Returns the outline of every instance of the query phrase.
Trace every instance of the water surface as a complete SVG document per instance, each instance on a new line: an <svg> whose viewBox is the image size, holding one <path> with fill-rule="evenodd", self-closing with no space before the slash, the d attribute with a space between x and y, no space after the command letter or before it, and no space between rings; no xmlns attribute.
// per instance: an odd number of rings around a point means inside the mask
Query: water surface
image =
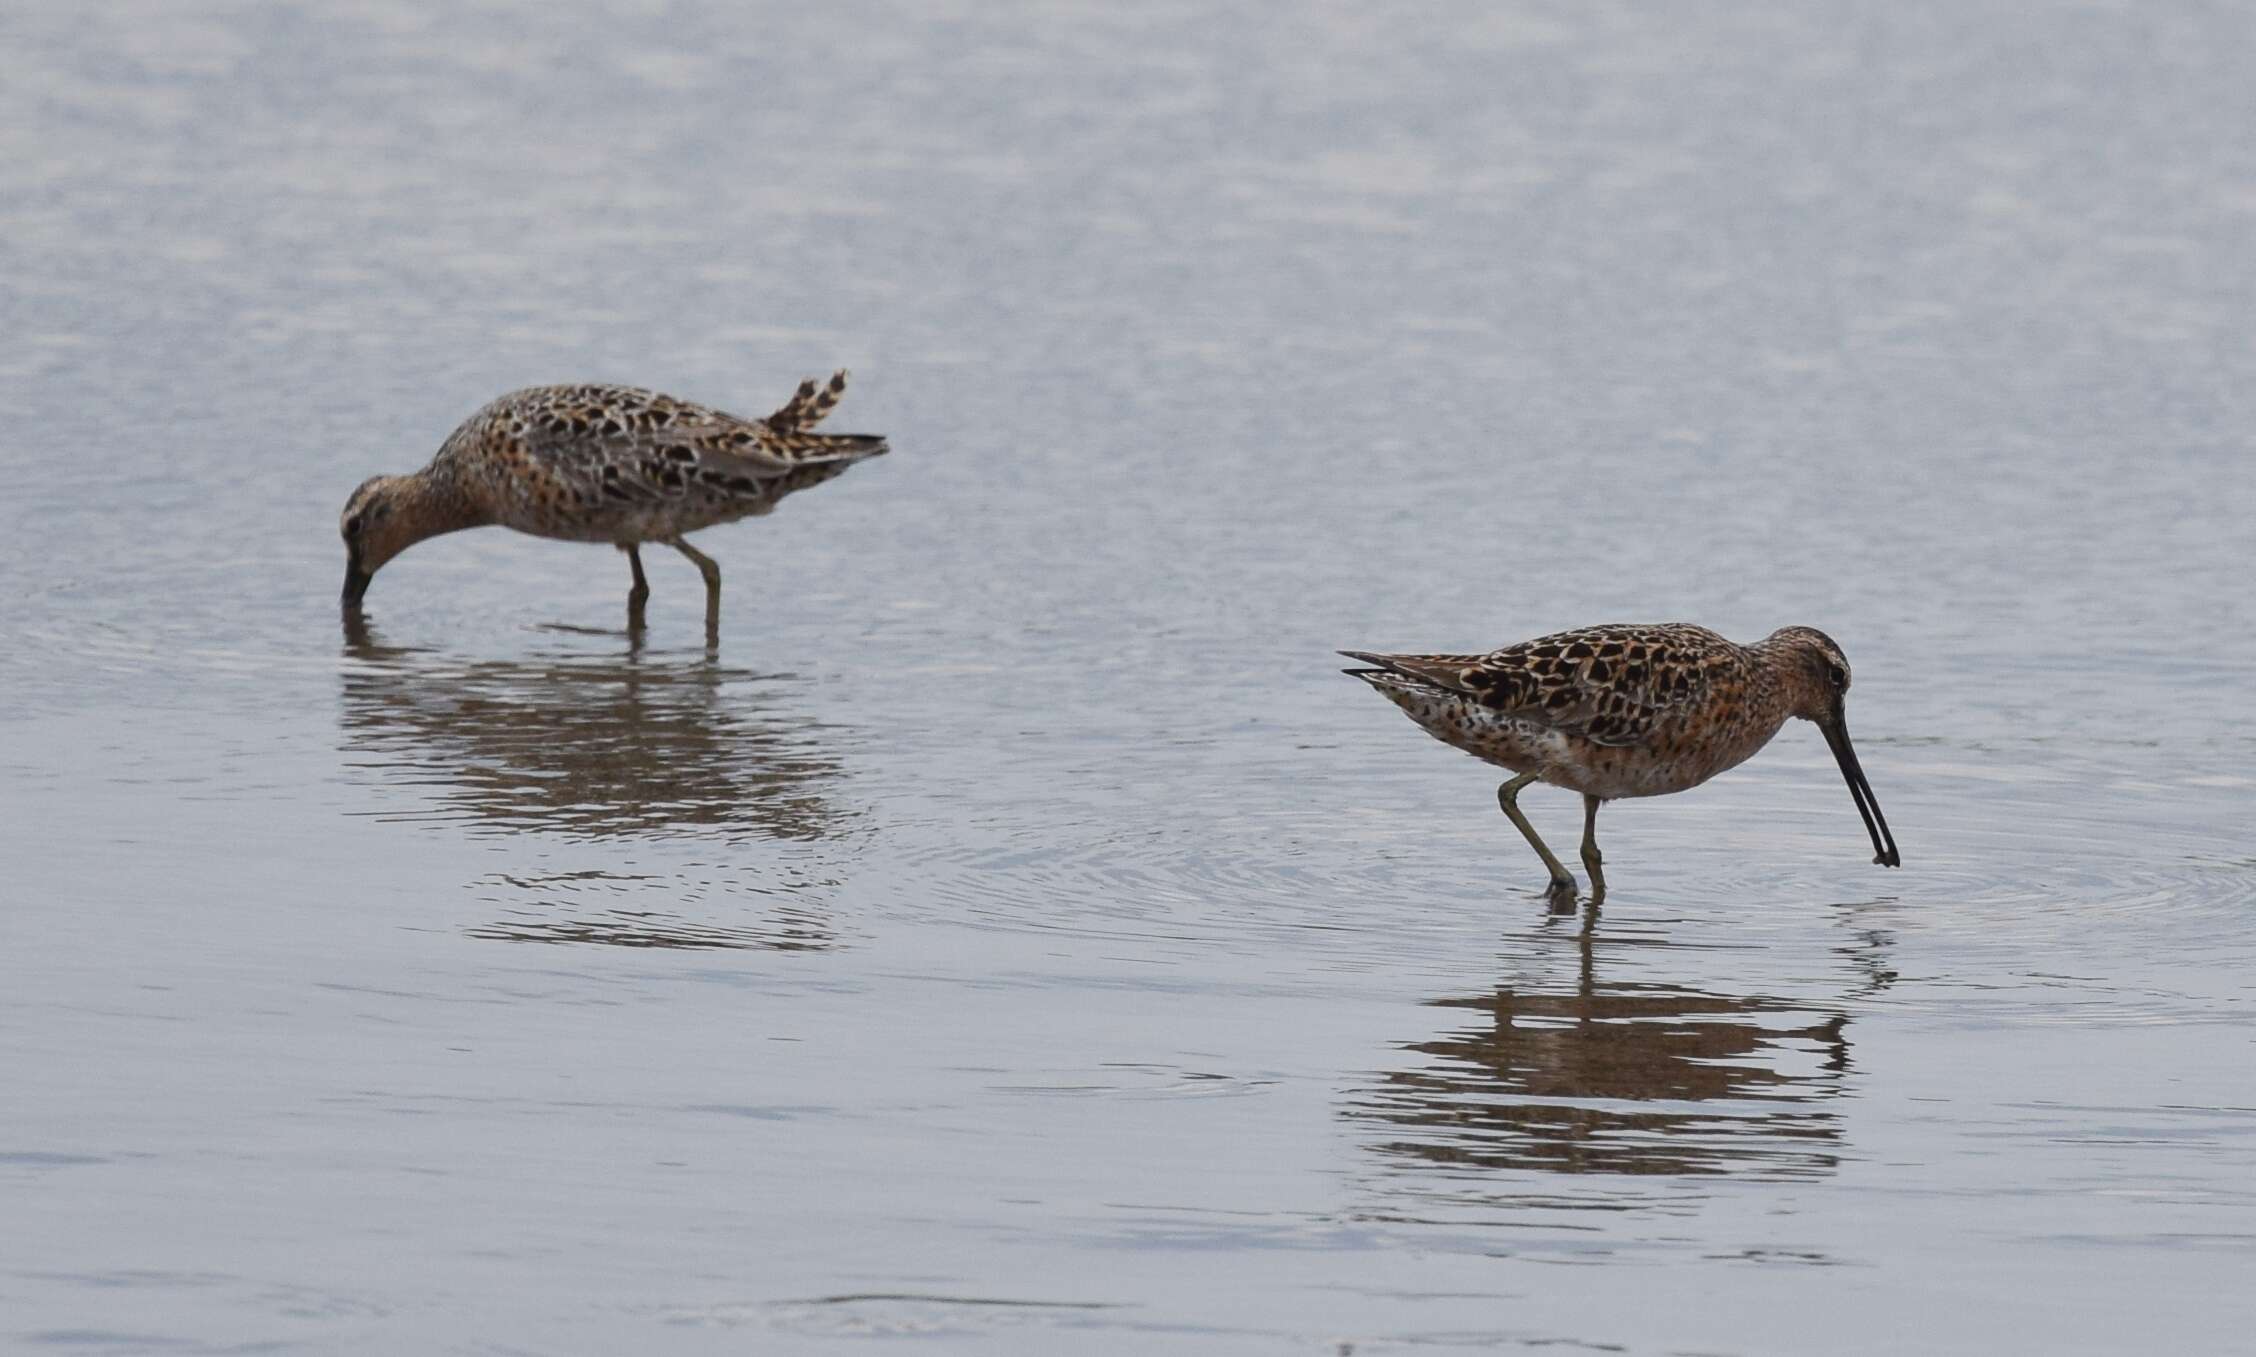
<svg viewBox="0 0 2256 1357"><path fill-rule="evenodd" d="M0 1345L29 1352L778 1350L1365 1352L1536 1347L1644 1353L2221 1351L2248 1331L2256 1247L2256 568L2251 567L2256 76L2239 16L2204 5L1730 7L1341 5L1277 16L1197 7L367 5L15 5L0 22L0 897ZM1474 648L1607 619L1684 619L1750 640L1788 622L1823 626L1855 660L1854 729L1907 865L1882 872L1814 730L1693 794L1604 812L1612 898L1588 921L1545 912L1540 871L1493 808L1494 778L1334 671L1333 648ZM729 579L723 627L708 644L694 571L659 552L649 630L629 636L616 553L483 531L421 546L379 575L360 623L339 623L336 511L364 475L410 468L494 392L539 380L622 379L757 413L836 364L857 372L838 425L890 434L896 454L703 542ZM1525 804L1563 847L1580 806L1538 789Z"/></svg>

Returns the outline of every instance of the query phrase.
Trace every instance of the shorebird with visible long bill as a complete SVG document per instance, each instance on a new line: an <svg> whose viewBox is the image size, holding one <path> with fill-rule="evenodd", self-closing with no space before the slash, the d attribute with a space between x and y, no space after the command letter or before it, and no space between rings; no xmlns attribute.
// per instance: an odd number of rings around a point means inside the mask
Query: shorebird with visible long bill
<svg viewBox="0 0 2256 1357"><path fill-rule="evenodd" d="M629 557L633 582L629 595L629 626L639 626L649 591L638 548L644 542L668 544L696 565L706 584L708 629L717 626L720 588L719 565L684 541L687 533L771 511L783 497L835 477L853 463L888 451L883 436L811 432L842 398L848 374L839 370L824 387L804 381L789 402L764 419L748 419L639 388L610 385L571 385L530 388L502 396L476 412L452 433L425 469L408 475L371 477L352 493L339 519L348 560L341 602L357 609L375 572L403 550L430 537L471 527L499 525L537 536L614 545Z"/></svg>
<svg viewBox="0 0 2256 1357"><path fill-rule="evenodd" d="M1583 794L1585 814L1581 857L1591 878L1593 904L1606 890L1594 828L1598 807L1607 800L1668 794L1692 788L1749 758L1769 742L1790 716L1818 724L1856 801L1881 866L1900 866L1900 856L1849 739L1844 716L1851 671L1839 645L1813 627L1788 627L1747 646L1691 624L1612 624L1553 634L1479 655L1340 653L1374 667L1343 671L1370 683L1435 738L1516 774L1498 788L1499 805L1548 868L1553 905L1572 904L1577 883L1520 811L1516 797L1530 783L1543 782Z"/></svg>

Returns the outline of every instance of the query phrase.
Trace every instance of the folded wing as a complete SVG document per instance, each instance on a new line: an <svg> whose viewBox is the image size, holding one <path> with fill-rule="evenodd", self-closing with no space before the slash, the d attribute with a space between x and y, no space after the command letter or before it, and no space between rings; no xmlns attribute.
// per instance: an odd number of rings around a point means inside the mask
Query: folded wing
<svg viewBox="0 0 2256 1357"><path fill-rule="evenodd" d="M1626 747L1642 744L1676 712L1698 702L1719 677L1746 664L1728 640L1699 628L1627 625L1588 628L1539 638L1480 655L1345 653L1418 683L1463 696L1502 715L1607 745Z"/></svg>
<svg viewBox="0 0 2256 1357"><path fill-rule="evenodd" d="M695 487L728 494L761 495L776 481L811 467L848 463L886 452L883 436L809 433L805 426L829 413L844 385L844 372L804 403L797 396L778 413L795 412L787 428L636 388L609 386L537 388L508 398L510 432L530 457L564 480L596 487L604 497L618 502L677 498Z"/></svg>

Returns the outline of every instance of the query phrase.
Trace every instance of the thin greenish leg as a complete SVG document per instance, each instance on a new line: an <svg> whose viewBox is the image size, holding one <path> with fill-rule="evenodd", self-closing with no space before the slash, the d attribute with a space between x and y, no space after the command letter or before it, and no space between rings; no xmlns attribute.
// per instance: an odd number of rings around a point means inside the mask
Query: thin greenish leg
<svg viewBox="0 0 2256 1357"><path fill-rule="evenodd" d="M1595 838L1595 820L1601 801L1597 796L1585 794L1585 829L1581 847L1581 857L1591 880L1591 902L1594 906L1605 898L1606 889L1602 868L1603 857Z"/></svg>
<svg viewBox="0 0 2256 1357"><path fill-rule="evenodd" d="M629 558L632 574L632 582L628 602L630 626L640 624L650 592L637 544L631 543L620 543L619 547Z"/></svg>
<svg viewBox="0 0 2256 1357"><path fill-rule="evenodd" d="M1577 889L1575 880L1542 840L1532 825L1518 808L1516 798L1521 788L1538 779L1535 773L1525 773L1501 785L1498 792L1499 806L1542 859L1551 877L1548 894L1555 903L1560 901L1573 902Z"/></svg>
<svg viewBox="0 0 2256 1357"><path fill-rule="evenodd" d="M721 586L721 573L718 563L676 537L669 544L696 566L704 580L707 592L707 621L709 629L716 626L718 621Z"/></svg>

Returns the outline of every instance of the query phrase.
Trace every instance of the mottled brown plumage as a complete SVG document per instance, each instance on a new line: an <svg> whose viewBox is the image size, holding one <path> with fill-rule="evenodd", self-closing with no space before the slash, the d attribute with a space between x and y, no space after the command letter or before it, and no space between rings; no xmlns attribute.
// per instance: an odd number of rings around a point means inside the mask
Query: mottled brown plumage
<svg viewBox="0 0 2256 1357"><path fill-rule="evenodd" d="M1848 742L1844 704L1851 671L1837 644L1816 629L1791 626L1744 647L1702 627L1686 624L1613 624L1546 636L1478 655L1343 653L1376 667L1345 671L1370 683L1437 738L1519 775L1499 790L1500 804L1545 860L1555 896L1573 897L1575 883L1516 809L1516 792L1530 781L1542 781L1584 794L1586 819L1583 855L1599 898L1605 889L1594 834L1596 806L1604 800L1666 794L1688 789L1749 758L1772 738L1790 716L1813 720L1826 732L1884 866L1901 860Z"/></svg>
<svg viewBox="0 0 2256 1357"><path fill-rule="evenodd" d="M847 371L839 370L820 390L813 379L804 380L791 399L765 420L772 429L784 432L810 429L828 415L842 399L848 376Z"/></svg>
<svg viewBox="0 0 2256 1357"><path fill-rule="evenodd" d="M671 545L697 564L707 583L709 616L718 615L719 567L681 540L690 532L771 511L783 497L841 474L852 463L887 451L883 437L810 432L842 398L848 374L840 370L822 389L810 380L770 418L756 421L639 388L609 385L548 386L512 392L488 404L459 426L422 471L404 476L377 476L362 484L349 499L339 523L349 553L344 602L356 606L375 571L405 548L434 535L482 525L500 525L542 537L614 544L629 554L634 576L629 613L637 618L648 592L637 547L648 540Z"/></svg>

